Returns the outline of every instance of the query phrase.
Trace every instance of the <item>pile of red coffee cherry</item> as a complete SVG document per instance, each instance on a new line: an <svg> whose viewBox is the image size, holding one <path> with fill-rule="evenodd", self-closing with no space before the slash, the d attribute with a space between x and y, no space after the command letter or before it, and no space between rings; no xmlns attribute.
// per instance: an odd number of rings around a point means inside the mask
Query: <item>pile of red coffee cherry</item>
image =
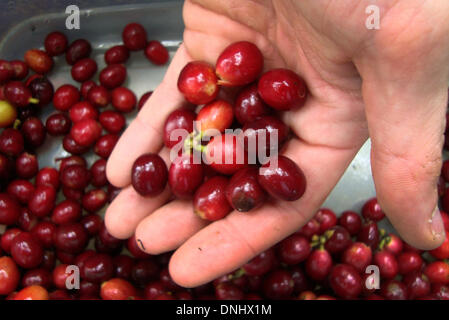
<svg viewBox="0 0 449 320"><path fill-rule="evenodd" d="M356 212L345 212L338 218L330 209L322 209L305 225L295 233L234 271L200 287L188 289L180 287L172 281L167 268L171 253L154 256L141 252L134 237L124 240L113 238L105 227L101 213L120 191L109 183L105 174L106 162L126 123L124 114L141 108L152 92L147 92L138 101L134 93L123 85L127 75L125 64L134 51L142 51L151 62L160 66L170 60L167 50L158 41L148 41L145 28L133 22L123 29L123 44L108 49L104 56L107 66L100 72L98 82L93 80L97 72L97 62L89 57L93 48L87 40L79 39L70 43L62 32L52 32L45 38L44 50L33 49L26 52L23 61L0 61L0 202L0 299L50 299L54 300L135 299L167 300L181 299L449 299L449 241L431 252L423 252L406 244L397 236L378 229L377 223L385 217L375 198L363 206L362 217ZM305 180L301 171L291 160L279 155L277 150L288 137L288 129L275 112L300 107L306 96L306 88L298 76L287 70L273 70L261 75L263 60L257 48L249 42L230 45L220 57L215 68L201 62L189 63L180 74L179 89L193 105L205 105L196 113L189 108L174 111L166 121L164 142L172 151L179 142L182 146L168 172L164 162L150 154L141 161L154 161L156 167L166 169L148 175L156 175L148 187L135 171L132 183L141 194L152 196L166 186L166 179L176 198L194 198L197 215L212 220L221 218L233 209L244 212L259 207L268 196L280 200L297 200L305 190ZM286 181L276 180L276 175L265 177L260 170L264 163L213 163L199 166L191 161L195 154L230 147L219 137L228 135L224 129L243 127L243 150L248 151L246 140L277 129L277 141L261 147L278 159L278 166L290 176ZM62 147L69 156L55 159L55 167L40 167L37 156L46 141L62 137ZM71 75L80 86L66 84L55 89L47 76L51 72L55 60L64 59L72 66ZM380 289L365 285L369 275L364 271L372 263L380 269ZM445 163L439 187L445 210L449 209L446 183L449 179L449 165ZM243 86L233 103L220 96L228 86ZM277 81L288 84L286 99L280 102L278 93L272 92ZM235 73L236 51L241 51L245 74ZM219 205L204 202L211 190L220 190ZM73 270L68 266L77 266L80 277L79 288L73 287ZM207 129L218 130L223 135L212 135L207 145L201 140L208 135ZM178 127L188 133L173 140L170 135ZM42 121L42 110L55 107L55 112ZM85 158L93 152L98 157L90 166ZM231 140L231 155L237 150L237 138ZM445 227L449 231L449 217L443 212ZM285 189L277 188L284 183L289 186ZM253 188L249 194L245 186Z"/></svg>
<svg viewBox="0 0 449 320"><path fill-rule="evenodd" d="M164 190L168 181L172 193L179 199L193 199L195 213L202 218L211 221L222 219L233 210L245 212L258 208L264 203L268 195L277 200L292 201L298 200L304 193L306 188L306 179L301 169L290 159L277 153L289 136L289 129L275 113L300 108L306 100L307 90L303 80L293 71L286 69L274 69L261 74L263 67L263 55L255 45L246 41L232 43L219 55L215 68L204 61L194 61L187 64L180 73L178 80L178 88L193 106L201 106L197 114L192 108L186 107L173 111L166 120L164 131L164 142L166 147L175 149L169 171L163 159L158 154L144 154L135 161L131 172L133 188L142 196L156 196ZM225 88L242 87L235 100L218 98L221 86ZM195 152L199 152L197 159L195 162ZM261 165L262 171L256 165Z"/></svg>

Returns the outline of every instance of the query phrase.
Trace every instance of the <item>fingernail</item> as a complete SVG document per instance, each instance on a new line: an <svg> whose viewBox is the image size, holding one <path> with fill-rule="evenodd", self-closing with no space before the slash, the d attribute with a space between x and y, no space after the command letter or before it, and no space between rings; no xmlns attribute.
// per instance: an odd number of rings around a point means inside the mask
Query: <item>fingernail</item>
<svg viewBox="0 0 449 320"><path fill-rule="evenodd" d="M435 241L439 237L445 236L443 235L445 234L443 222L438 205L433 211L431 216L429 220L429 222L431 226L431 231Z"/></svg>

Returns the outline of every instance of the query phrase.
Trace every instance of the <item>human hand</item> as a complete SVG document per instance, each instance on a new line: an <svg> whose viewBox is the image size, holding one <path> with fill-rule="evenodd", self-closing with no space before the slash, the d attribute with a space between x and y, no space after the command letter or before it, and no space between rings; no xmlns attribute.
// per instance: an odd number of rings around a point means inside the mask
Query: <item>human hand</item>
<svg viewBox="0 0 449 320"><path fill-rule="evenodd" d="M156 254L177 249L170 262L170 275L179 284L188 287L200 285L237 268L254 256L297 230L314 215L366 139L370 137L372 141L371 165L379 202L396 229L407 242L422 249L434 248L444 240L444 230L438 209L436 184L440 171L449 74L449 23L446 18L449 11L449 3L444 0L424 2L418 0L396 1L379 0L374 3L381 8L381 30L365 29L365 2L348 0L282 1L222 1L190 0L185 2L184 13L185 29L183 45L178 50L162 82L120 139L108 162L107 174L111 183L124 189L108 208L105 219L109 232L117 238L128 238L135 233L147 253ZM303 169L308 183L304 197L294 202L275 202L249 213L233 212L223 219L210 224L194 215L191 201L171 200L169 188L155 198L141 198L130 185L130 174L133 161L145 152L158 152L168 162L169 151L163 147L162 131L166 117L185 102L176 85L179 72L190 60L203 60L214 64L220 52L229 44L242 39L255 43L264 54L266 69L284 67L294 70L304 78L308 86L309 96L304 107L284 114L284 119L296 136L287 145L285 153Z"/></svg>

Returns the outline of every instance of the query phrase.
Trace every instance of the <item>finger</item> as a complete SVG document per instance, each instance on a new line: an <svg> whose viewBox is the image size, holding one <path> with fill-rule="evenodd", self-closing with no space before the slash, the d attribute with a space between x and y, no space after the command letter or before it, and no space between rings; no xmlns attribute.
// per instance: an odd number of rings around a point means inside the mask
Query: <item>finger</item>
<svg viewBox="0 0 449 320"><path fill-rule="evenodd" d="M196 60L203 60L215 65L217 59L220 53L230 44L237 41L249 41L253 43L260 49L264 56L264 60L265 68L271 68L283 66L285 64L281 56L275 47L269 42L265 36L269 27L266 22L271 20L261 17L273 11L267 9L262 5L252 1L247 4L241 1L233 6L231 2L220 2L186 1L184 6L183 15L186 28L184 33L184 37L186 48L191 55ZM252 13L249 17L247 13L249 9ZM248 5L251 9L246 8ZM225 24L226 28L222 28Z"/></svg>
<svg viewBox="0 0 449 320"><path fill-rule="evenodd" d="M139 222L169 200L171 193L168 186L166 188L162 193L155 197L143 197L138 194L131 185L123 189L108 207L104 218L107 230L113 236L120 239L126 239L132 236ZM159 154L165 161L169 167L169 150L165 147Z"/></svg>
<svg viewBox="0 0 449 320"><path fill-rule="evenodd" d="M334 186L357 151L358 147L350 149L333 149L326 147L307 144L295 139L290 141L285 154L297 163L303 170L307 180L307 186L306 191L302 198L294 202L278 202L274 204L268 204L253 212L247 213L233 212L224 219L214 222L197 233L180 247L173 255L169 267L172 278L179 284L186 287L193 287L205 283L241 266L257 254L271 246L295 231L313 216Z"/></svg>
<svg viewBox="0 0 449 320"><path fill-rule="evenodd" d="M422 44L420 39L408 47L407 55L390 52L381 57L374 55L369 60L359 63L363 80L363 94L366 105L366 116L372 143L372 170L378 199L381 206L396 229L406 242L421 249L431 249L440 245L445 236L442 220L437 207L438 202L437 183L440 173L447 101L448 68L446 66L449 58L447 45L444 54L437 54L431 48L440 48L440 41L436 44L428 43Z"/></svg>
<svg viewBox="0 0 449 320"><path fill-rule="evenodd" d="M208 222L198 217L194 212L191 200L175 200L158 209L152 214L143 219L137 227L136 234L136 239L139 239L145 252L154 255L174 250L184 243L186 240L208 224Z"/></svg>
<svg viewBox="0 0 449 320"><path fill-rule="evenodd" d="M183 45L181 45L178 50L173 59L162 82L156 89L137 116L123 134L114 149L108 161L106 171L109 182L118 187L122 187L127 186L130 182L130 173L132 165L136 158L144 153L151 152L158 152L161 148L163 144L163 127L166 119L171 112L185 104L185 100L177 88L177 78L181 69L189 62L190 58Z"/></svg>

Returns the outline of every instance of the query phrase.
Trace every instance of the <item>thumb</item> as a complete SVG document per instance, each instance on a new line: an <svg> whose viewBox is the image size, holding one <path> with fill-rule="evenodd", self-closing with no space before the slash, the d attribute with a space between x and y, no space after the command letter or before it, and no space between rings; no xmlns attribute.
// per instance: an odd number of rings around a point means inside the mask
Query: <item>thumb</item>
<svg viewBox="0 0 449 320"><path fill-rule="evenodd" d="M437 182L440 174L442 158L449 74L448 46L444 45L436 49L428 44L424 47L418 44L397 52L390 49L369 54L360 61L358 65L363 80L362 91L366 107L366 116L372 144L371 157L371 164L378 199L381 206L396 229L408 243L421 249L432 249L440 245L446 236L438 206Z"/></svg>

